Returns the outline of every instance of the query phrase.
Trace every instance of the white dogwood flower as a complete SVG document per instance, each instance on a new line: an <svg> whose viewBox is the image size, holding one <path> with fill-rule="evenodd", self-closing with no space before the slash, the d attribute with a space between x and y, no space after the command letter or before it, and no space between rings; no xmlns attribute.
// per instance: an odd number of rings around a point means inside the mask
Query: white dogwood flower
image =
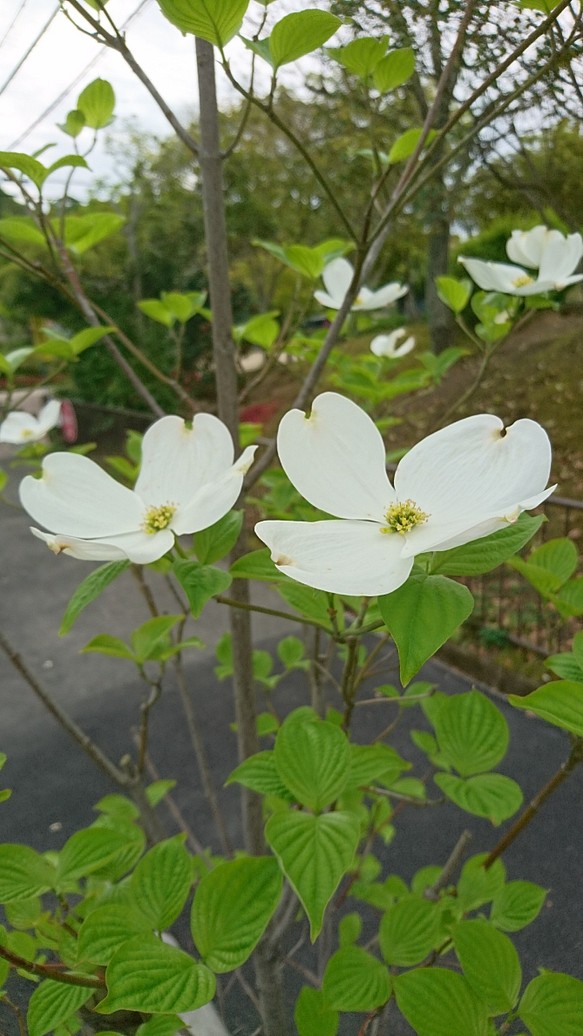
<svg viewBox="0 0 583 1036"><path fill-rule="evenodd" d="M0 423L0 443L4 443L16 445L21 445L42 440L50 430L58 425L61 406L60 401L51 398L36 416L25 411L16 410L8 414L4 421Z"/></svg>
<svg viewBox="0 0 583 1036"><path fill-rule="evenodd" d="M406 335L406 329L401 327L385 335L379 335L373 338L370 344L370 350L378 357L385 357L396 359L404 356L411 352L415 346L415 338L412 336L407 337L400 345L396 344Z"/></svg>
<svg viewBox="0 0 583 1036"><path fill-rule="evenodd" d="M579 232L567 236L541 225L527 232L514 230L506 246L508 256L517 266L462 257L459 260L476 283L484 290L519 296L529 296L552 290L559 291L583 279L583 274L573 274L583 256L583 240ZM535 278L526 268L539 270Z"/></svg>
<svg viewBox="0 0 583 1036"><path fill-rule="evenodd" d="M326 308L336 310L340 309L353 278L354 272L352 265L344 258L340 257L333 260L325 266L322 275L326 291L316 290L313 296ZM373 310L386 307L407 293L409 286L404 286L397 282L391 282L374 291L362 286L351 307L351 311Z"/></svg>
<svg viewBox="0 0 583 1036"><path fill-rule="evenodd" d="M352 401L330 391L316 397L309 418L300 410L292 410L283 417L277 437L280 461L291 482L310 503L338 519L311 522L263 521L256 525L257 536L270 548L272 560L281 572L306 585L338 594L371 596L390 593L408 580L415 555L462 545L513 523L522 511L539 505L553 490L547 486L551 460L550 442L543 428L533 420L521 419L506 430L498 417L486 414L466 418L428 436L407 453L397 468L393 488L386 474L384 441L370 417Z"/></svg>
<svg viewBox="0 0 583 1036"><path fill-rule="evenodd" d="M175 536L197 532L212 525L227 513L239 496L244 474L250 467L256 446L247 447L237 462L233 464L234 448L228 429L218 418L208 414L196 414L190 428L178 416L165 416L151 426L143 437L141 470L134 491L121 485L89 458L73 453L54 453L44 458L41 478L27 476L20 485L20 499L25 510L51 533L32 528L33 534L44 540L52 551L87 560L128 559L134 563L145 564L159 559L173 547Z"/></svg>

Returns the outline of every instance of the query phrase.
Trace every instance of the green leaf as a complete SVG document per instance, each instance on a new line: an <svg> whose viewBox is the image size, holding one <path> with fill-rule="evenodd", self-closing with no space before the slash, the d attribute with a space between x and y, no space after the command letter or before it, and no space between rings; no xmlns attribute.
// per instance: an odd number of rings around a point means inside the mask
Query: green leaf
<svg viewBox="0 0 583 1036"><path fill-rule="evenodd" d="M43 1036L47 1033L55 1031L56 1026L62 1024L72 1017L78 1009L94 995L95 990L86 986L69 985L46 979L33 992L28 1006L27 1019L29 1036Z"/></svg>
<svg viewBox="0 0 583 1036"><path fill-rule="evenodd" d="M272 562L269 547L248 553L237 560L230 568L231 575L235 578L240 578L271 582L280 582L285 579Z"/></svg>
<svg viewBox="0 0 583 1036"><path fill-rule="evenodd" d="M273 751L262 751L249 757L232 772L225 783L227 785L237 782L253 790L265 795L274 795L289 801L295 801L293 796L280 777L276 765Z"/></svg>
<svg viewBox="0 0 583 1036"><path fill-rule="evenodd" d="M85 120L85 125L93 129L103 128L110 123L115 106L115 93L110 83L98 77L82 91L77 100L77 109L82 113Z"/></svg>
<svg viewBox="0 0 583 1036"><path fill-rule="evenodd" d="M353 40L342 47L329 48L327 53L344 66L350 72L365 80L371 75L385 56L389 37L383 36L377 39L373 37L364 37Z"/></svg>
<svg viewBox="0 0 583 1036"><path fill-rule="evenodd" d="M530 711L558 727L566 730L579 737L583 737L583 683L566 680L557 680L542 686L527 696L508 695L508 699L513 706Z"/></svg>
<svg viewBox="0 0 583 1036"><path fill-rule="evenodd" d="M378 743L370 745L350 744L350 757L351 763L347 778L349 787L364 787L379 782L388 785L398 778L402 772L411 768L411 764L401 757L394 749L385 744Z"/></svg>
<svg viewBox="0 0 583 1036"><path fill-rule="evenodd" d="M531 552L526 563L528 570L531 566L537 571L542 570L546 577L540 575L541 583L540 587L534 582L535 587L543 592L558 590L569 578L576 571L578 563L578 551L572 540L563 537L550 540ZM532 581L532 577L525 571L526 576Z"/></svg>
<svg viewBox="0 0 583 1036"><path fill-rule="evenodd" d="M0 151L0 168L16 170L32 181L37 188L41 188L47 174L47 170L45 166L36 159L24 153Z"/></svg>
<svg viewBox="0 0 583 1036"><path fill-rule="evenodd" d="M336 1036L338 1031L339 1019L338 1013L329 1007L321 991L307 986L302 988L296 1002L294 1012L294 1019L297 1030L299 1036Z"/></svg>
<svg viewBox="0 0 583 1036"><path fill-rule="evenodd" d="M34 896L18 900L14 900L6 904L4 910L7 919L12 928L27 930L34 928L43 911L42 899L38 896Z"/></svg>
<svg viewBox="0 0 583 1036"><path fill-rule="evenodd" d="M473 608L473 598L468 588L439 575L420 573L411 576L404 585L392 593L378 598L378 604L382 617L398 648L401 680L406 685L422 666L469 616Z"/></svg>
<svg viewBox="0 0 583 1036"><path fill-rule="evenodd" d="M45 236L30 217L8 217L0 220L0 237L6 240L10 243L19 244L29 244L46 247L46 243Z"/></svg>
<svg viewBox="0 0 583 1036"><path fill-rule="evenodd" d="M55 869L51 863L28 846L15 844L2 844L0 848L0 903L6 903L13 900L24 899L43 894L55 886Z"/></svg>
<svg viewBox="0 0 583 1036"><path fill-rule="evenodd" d="M559 593L550 598L563 618L568 618L572 616L579 616L583 614L583 577L578 577L569 580L562 586Z"/></svg>
<svg viewBox="0 0 583 1036"><path fill-rule="evenodd" d="M283 812L272 815L266 825L266 838L277 857L283 870L303 905L310 921L311 940L315 940L321 929L325 909L340 881L352 864L360 834L360 826L357 817L348 812L335 812L315 816L300 812Z"/></svg>
<svg viewBox="0 0 583 1036"><path fill-rule="evenodd" d="M81 649L81 653L99 653L107 656L125 659L134 662L137 658L127 644L119 638L106 634L102 634L96 636Z"/></svg>
<svg viewBox="0 0 583 1036"><path fill-rule="evenodd" d="M165 17L183 32L197 36L216 46L224 46L239 30L250 0L197 0L157 0L160 8Z"/></svg>
<svg viewBox="0 0 583 1036"><path fill-rule="evenodd" d="M84 921L79 931L78 944L78 960L104 965L108 964L115 952L128 940L139 934L150 935L152 928L147 917L140 915L133 906L123 903L107 904L95 908Z"/></svg>
<svg viewBox="0 0 583 1036"><path fill-rule="evenodd" d="M212 565L223 558L231 551L238 539L242 526L244 514L242 510L231 510L213 525L208 528L196 533L194 537L194 545L198 560L203 565Z"/></svg>
<svg viewBox="0 0 583 1036"><path fill-rule="evenodd" d="M0 363L8 375L12 374L27 360L29 356L35 352L34 347L23 347L7 353L3 357L0 353Z"/></svg>
<svg viewBox="0 0 583 1036"><path fill-rule="evenodd" d="M87 349L98 342L107 334L116 329L112 326L103 326L99 327L89 327L74 335L69 341L69 343L75 355L79 355Z"/></svg>
<svg viewBox="0 0 583 1036"><path fill-rule="evenodd" d="M208 966L219 973L235 970L247 960L263 933L279 901L282 887L281 871L273 857L245 857L222 863L203 878L197 888L192 906L191 929L193 938L198 950Z"/></svg>
<svg viewBox="0 0 583 1036"><path fill-rule="evenodd" d="M57 872L59 886L79 879L104 868L119 857L124 855L128 847L128 830L121 831L105 827L91 827L74 833L66 842L59 854Z"/></svg>
<svg viewBox="0 0 583 1036"><path fill-rule="evenodd" d="M140 815L138 807L128 798L124 795L113 793L101 798L93 807L95 811L103 813L109 816L131 821L137 819Z"/></svg>
<svg viewBox="0 0 583 1036"><path fill-rule="evenodd" d="M85 126L85 117L82 111L74 109L68 112L63 123L59 124L59 128L68 135L75 139Z"/></svg>
<svg viewBox="0 0 583 1036"><path fill-rule="evenodd" d="M379 930L379 945L385 961L390 965L409 966L417 964L424 960L435 946L439 936L440 913L433 902L413 896L408 896L396 903L383 915Z"/></svg>
<svg viewBox="0 0 583 1036"><path fill-rule="evenodd" d="M351 913L343 916L338 923L338 939L340 948L346 948L357 942L362 930L362 917L357 913Z"/></svg>
<svg viewBox="0 0 583 1036"><path fill-rule="evenodd" d="M435 278L436 289L439 298L453 313L458 314L464 310L470 297L472 290L472 283L469 279L446 276L440 276Z"/></svg>
<svg viewBox="0 0 583 1036"><path fill-rule="evenodd" d="M232 581L231 575L218 568L203 565L193 561L177 559L173 564L173 573L184 590L188 598L192 615L196 618L199 618L208 600L228 589Z"/></svg>
<svg viewBox="0 0 583 1036"><path fill-rule="evenodd" d="M269 38L269 47L271 60L275 69L292 62L322 46L337 30L342 23L340 19L328 12L315 9L307 9L289 14L276 23Z"/></svg>
<svg viewBox="0 0 583 1036"><path fill-rule="evenodd" d="M185 1023L180 1017L174 1014L169 1014L152 1017L137 1028L135 1036L172 1036L180 1030L184 1031Z"/></svg>
<svg viewBox="0 0 583 1036"><path fill-rule="evenodd" d="M392 985L388 969L377 959L363 949L355 946L351 946L339 950L333 954L327 965L322 982L322 989L326 1002L333 1008L339 1011L354 1012L370 1012L387 1002L391 994Z"/></svg>
<svg viewBox="0 0 583 1036"><path fill-rule="evenodd" d="M268 349L273 345L279 334L280 326L278 322L275 318L279 312L278 310L251 317L245 324L241 325L234 329L236 340L240 341L241 339L263 348Z"/></svg>
<svg viewBox="0 0 583 1036"><path fill-rule="evenodd" d="M73 154L63 156L49 166L46 172L46 177L50 176L54 172L59 170L62 168L84 168L88 169L89 167L85 159L79 155Z"/></svg>
<svg viewBox="0 0 583 1036"><path fill-rule="evenodd" d="M568 681L583 682L583 668L580 666L572 652L549 656L544 663L551 671L564 680Z"/></svg>
<svg viewBox="0 0 583 1036"><path fill-rule="evenodd" d="M466 576L479 575L490 571L511 557L527 543L546 520L544 515L533 517L523 513L517 521L498 531L459 547L444 551L435 552L431 560L431 572L445 575Z"/></svg>
<svg viewBox="0 0 583 1036"><path fill-rule="evenodd" d="M173 1014L152 1017L137 1028L135 1036L173 1036L179 1030L184 1030L184 1021L178 1016Z"/></svg>
<svg viewBox="0 0 583 1036"><path fill-rule="evenodd" d="M291 579L287 579L277 587L278 592L285 602L298 611L306 618L326 629L331 629L331 624L329 612L328 596L322 591L293 582Z"/></svg>
<svg viewBox="0 0 583 1036"><path fill-rule="evenodd" d="M531 981L527 987L520 1003L518 1011L521 1020L525 1022L533 1036L580 1036L583 1013L583 982L566 974L545 972Z"/></svg>
<svg viewBox="0 0 583 1036"><path fill-rule="evenodd" d="M139 862L131 877L129 887L134 901L153 929L162 930L170 926L181 913L189 893L192 881L192 868L190 856L184 847L182 835L161 842L154 846Z"/></svg>
<svg viewBox="0 0 583 1036"><path fill-rule="evenodd" d="M444 701L434 720L436 734L440 749L447 759L462 776L469 776L489 770L496 766L507 752L509 733L507 721L497 707L487 697L476 689L462 694L451 696Z"/></svg>
<svg viewBox="0 0 583 1036"><path fill-rule="evenodd" d="M197 963L187 954L162 942L153 936L143 934L126 941L116 952L107 966L106 979L108 994L95 1008L98 1013L107 1014L120 1010L128 1010L156 1014L189 1012L209 1002L214 996L216 985L214 976L204 965Z"/></svg>
<svg viewBox="0 0 583 1036"><path fill-rule="evenodd" d="M500 859L496 860L492 866L487 869L484 868L483 864L487 857L486 852L470 858L464 865L457 886L458 900L465 913L476 909L494 898L504 886L506 873L504 865Z"/></svg>
<svg viewBox="0 0 583 1036"><path fill-rule="evenodd" d="M517 952L511 941L488 922L480 919L461 922L453 928L453 941L456 954L469 984L479 998L485 1001L492 1016L509 1012L514 1006L518 998L522 980L522 972Z"/></svg>
<svg viewBox="0 0 583 1036"><path fill-rule="evenodd" d="M350 750L347 738L343 731L332 723L313 717L298 716L293 713L285 722L278 733L274 753L275 764L280 778L299 802L311 809L318 812L335 801L346 786L350 761Z"/></svg>
<svg viewBox="0 0 583 1036"><path fill-rule="evenodd" d="M413 48L408 47L393 50L376 65L373 72L373 79L376 89L381 93L387 93L404 84L413 74L415 70L415 54Z"/></svg>
<svg viewBox="0 0 583 1036"><path fill-rule="evenodd" d="M286 669L290 670L296 668L307 668L310 663L305 657L305 650L304 643L296 636L290 635L280 640L277 646L277 653L278 657Z"/></svg>
<svg viewBox="0 0 583 1036"><path fill-rule="evenodd" d="M487 1009L478 999L467 982L460 974L438 967L429 969L419 969L394 977L394 988L398 1007L419 1036L488 1036Z"/></svg>
<svg viewBox="0 0 583 1036"><path fill-rule="evenodd" d="M176 780L170 779L158 780L149 785L145 790L146 797L150 805L154 807L159 804L176 785Z"/></svg>
<svg viewBox="0 0 583 1036"><path fill-rule="evenodd" d="M68 215L65 219L65 231L64 238L66 247L77 255L83 254L95 245L118 231L125 221L124 217L116 213L108 212L95 212L88 215ZM61 233L60 220L53 220L52 225L57 235Z"/></svg>
<svg viewBox="0 0 583 1036"><path fill-rule="evenodd" d="M523 798L520 786L510 778L497 773L477 774L466 779L450 774L438 774L434 776L434 781L447 797L466 812L489 819L495 827L514 814L521 806Z"/></svg>
<svg viewBox="0 0 583 1036"><path fill-rule="evenodd" d="M137 307L148 317L170 328L175 321L175 317L168 309L164 303L158 299L144 299L137 302Z"/></svg>
<svg viewBox="0 0 583 1036"><path fill-rule="evenodd" d="M161 296L162 302L179 323L184 324L188 322L192 317L196 313L203 307L207 297L206 291L196 292L188 292L184 293L175 291L167 292L162 291Z"/></svg>
<svg viewBox="0 0 583 1036"><path fill-rule="evenodd" d="M152 617L131 633L131 639L137 663L142 663L148 660L159 659L164 653L168 645L169 634L178 622L184 619L184 615L163 615Z"/></svg>
<svg viewBox="0 0 583 1036"><path fill-rule="evenodd" d="M312 280L319 278L325 265L325 258L318 249L300 245L290 245L283 248L284 256L284 260L289 267L304 276Z"/></svg>
<svg viewBox="0 0 583 1036"><path fill-rule="evenodd" d="M512 932L520 930L534 921L543 906L548 891L538 885L528 881L517 880L507 883L494 895L490 912L490 920L498 928L507 932Z"/></svg>
<svg viewBox="0 0 583 1036"><path fill-rule="evenodd" d="M423 131L421 128L411 128L403 133L393 144L388 155L388 160L389 164L394 164L408 159L415 151L421 138ZM427 136L423 146L426 148L437 135L436 131L430 131Z"/></svg>

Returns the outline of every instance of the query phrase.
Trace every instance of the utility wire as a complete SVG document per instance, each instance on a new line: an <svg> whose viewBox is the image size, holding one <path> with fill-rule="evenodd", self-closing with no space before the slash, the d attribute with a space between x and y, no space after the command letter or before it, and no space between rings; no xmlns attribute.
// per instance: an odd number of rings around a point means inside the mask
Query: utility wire
<svg viewBox="0 0 583 1036"><path fill-rule="evenodd" d="M74 87L78 85L86 75L97 63L103 56L104 52L107 48L106 45L102 45L99 51L81 71L69 84L33 122L27 128L18 138L9 145L8 150L12 151L18 147L43 121L64 100ZM150 2L150 0L141 0L140 4L122 25L121 30L125 30Z"/></svg>
<svg viewBox="0 0 583 1036"><path fill-rule="evenodd" d="M3 46L6 40L24 9L28 0L21 0L20 6L1 39L0 40L0 48Z"/></svg>
<svg viewBox="0 0 583 1036"><path fill-rule="evenodd" d="M12 81L30 55L47 31L53 21L61 8L57 6L41 30L27 50L0 88L0 96Z"/></svg>

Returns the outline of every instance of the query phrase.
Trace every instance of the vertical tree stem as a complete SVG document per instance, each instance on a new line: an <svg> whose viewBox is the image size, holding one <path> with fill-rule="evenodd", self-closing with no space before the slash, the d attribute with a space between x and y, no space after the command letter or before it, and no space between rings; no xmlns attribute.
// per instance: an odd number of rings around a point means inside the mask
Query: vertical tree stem
<svg viewBox="0 0 583 1036"><path fill-rule="evenodd" d="M219 416L230 430L234 443L238 446L238 411L235 351L232 335L232 315L224 202L222 159L220 147L213 46L197 37L196 50L200 111L200 142L199 155L207 249L209 292L213 316L212 329ZM250 613L244 608L231 608L230 615L233 656L235 701L239 757L243 759L258 751L255 691L252 667L252 650ZM265 1036L280 1036L286 1029L280 953L267 932L255 953L255 969ZM265 851L260 798L243 787L242 798L246 848L254 855ZM249 604L248 584L243 580L234 580L232 595L239 603Z"/></svg>

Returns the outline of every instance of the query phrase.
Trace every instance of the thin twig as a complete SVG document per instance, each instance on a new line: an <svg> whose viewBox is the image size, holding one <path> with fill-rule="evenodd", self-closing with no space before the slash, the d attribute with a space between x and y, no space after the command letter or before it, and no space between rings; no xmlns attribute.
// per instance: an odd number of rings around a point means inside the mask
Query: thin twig
<svg viewBox="0 0 583 1036"><path fill-rule="evenodd" d="M543 804L567 778L579 764L583 762L583 738L575 738L568 758L532 800L520 816L492 850L482 864L485 870L489 869L493 864L522 832L534 818Z"/></svg>
<svg viewBox="0 0 583 1036"><path fill-rule="evenodd" d="M31 672L19 653L14 649L2 632L0 632L0 646L15 669L61 726L92 760L105 775L120 787L127 788L129 781L127 775L115 765L76 723L57 703Z"/></svg>
<svg viewBox="0 0 583 1036"><path fill-rule="evenodd" d="M105 989L105 980L96 976L59 971L59 965L44 964L28 960L0 945L0 957L4 959L13 967L21 969L45 979L49 979L59 983L78 986L84 986L90 989Z"/></svg>
<svg viewBox="0 0 583 1036"><path fill-rule="evenodd" d="M181 656L177 654L174 659L174 665L178 687L190 737L204 791L216 826L223 853L230 857L234 854L222 812L212 780L204 742L201 735L190 691L186 682Z"/></svg>
<svg viewBox="0 0 583 1036"><path fill-rule="evenodd" d="M439 898L438 894L450 881L453 875L457 870L466 852L468 846L472 839L472 833L468 830L464 830L458 840L446 862L440 874L434 883L424 891L425 898L432 900L436 900Z"/></svg>

